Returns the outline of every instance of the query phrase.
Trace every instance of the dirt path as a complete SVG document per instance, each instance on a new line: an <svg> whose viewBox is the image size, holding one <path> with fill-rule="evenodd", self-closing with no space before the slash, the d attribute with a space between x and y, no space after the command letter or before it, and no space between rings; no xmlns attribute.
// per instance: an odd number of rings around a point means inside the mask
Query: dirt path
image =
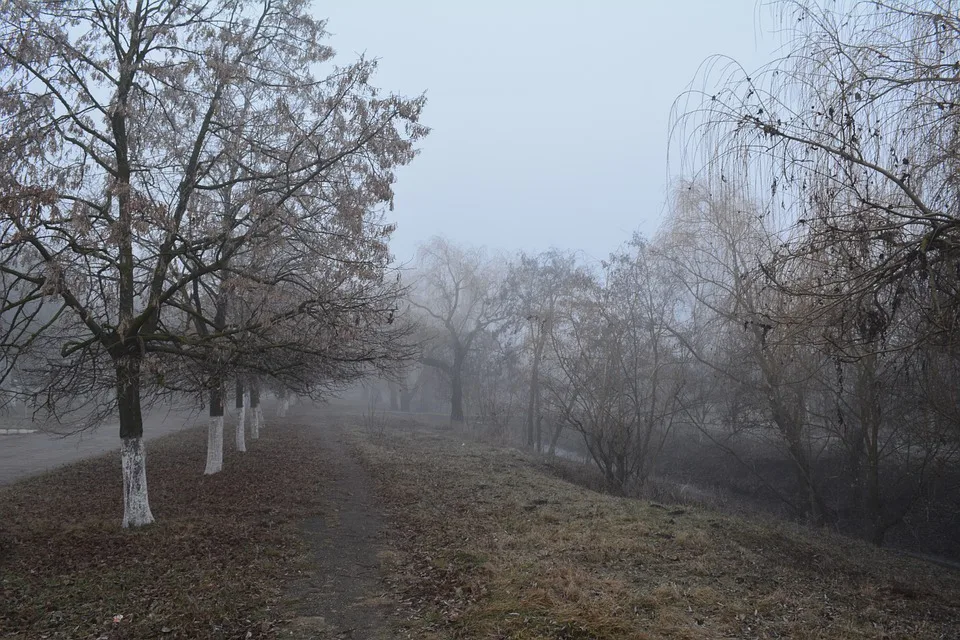
<svg viewBox="0 0 960 640"><path fill-rule="evenodd" d="M304 532L311 549L310 570L291 586L290 593L297 616L281 637L324 640L333 639L377 640L392 638L385 615L385 604L378 566L378 538L383 522L382 515L376 510L371 480L349 451L341 430L335 427L336 418L321 420L317 437L322 439L326 455L318 463L327 465L334 479L326 494L327 503L323 516L304 522Z"/></svg>

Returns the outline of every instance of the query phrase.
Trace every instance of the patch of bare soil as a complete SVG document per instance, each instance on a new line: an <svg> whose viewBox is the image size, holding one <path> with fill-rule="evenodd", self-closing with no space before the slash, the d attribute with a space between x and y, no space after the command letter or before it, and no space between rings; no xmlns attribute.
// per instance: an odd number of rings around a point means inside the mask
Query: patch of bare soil
<svg viewBox="0 0 960 640"><path fill-rule="evenodd" d="M281 637L324 640L347 638L362 640L392 639L385 613L390 601L383 596L378 554L382 518L377 508L370 478L345 445L343 432L336 419L323 419L315 434L323 447L314 463L322 466L330 481L323 490L323 513L302 522L302 530L308 549L304 571L288 587L289 606L294 616L281 632Z"/></svg>

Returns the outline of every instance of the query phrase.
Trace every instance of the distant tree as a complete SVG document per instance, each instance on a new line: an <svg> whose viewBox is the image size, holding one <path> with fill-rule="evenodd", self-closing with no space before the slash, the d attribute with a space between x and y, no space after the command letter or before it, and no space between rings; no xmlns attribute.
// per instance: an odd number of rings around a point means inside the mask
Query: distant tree
<svg viewBox="0 0 960 640"><path fill-rule="evenodd" d="M549 338L553 330L553 323L564 299L576 295L577 291L590 284L591 278L584 268L578 266L575 255L552 250L533 256L523 254L511 270L508 279L509 295L515 299L513 306L518 319L523 325L527 337L526 348L528 358L529 376L526 410L525 441L528 447L542 449L542 425L543 419L541 377L541 367L548 356Z"/></svg>
<svg viewBox="0 0 960 640"><path fill-rule="evenodd" d="M418 364L410 368L404 368L401 373L401 378L398 384L399 390L399 410L405 412L410 412L413 399L422 392L426 379L424 365Z"/></svg>
<svg viewBox="0 0 960 640"><path fill-rule="evenodd" d="M425 321L435 327L437 338L421 360L424 364L441 370L449 377L451 388L451 421L457 423L464 422L464 365L475 342L482 333L495 328L510 317L501 274L480 250L460 248L436 236L419 249L416 281L411 289L410 304L424 315Z"/></svg>
<svg viewBox="0 0 960 640"><path fill-rule="evenodd" d="M494 332L482 332L474 342L471 356L465 365L465 397L474 410L478 425L486 436L499 440L507 439L512 435L511 430L517 418L522 414L524 402L524 390L527 374L521 358L522 348L518 335L511 329Z"/></svg>
<svg viewBox="0 0 960 640"><path fill-rule="evenodd" d="M633 482L642 486L653 471L658 456L680 412L679 397L684 385L685 373L683 357L670 330L675 310L675 298L665 280L666 272L658 266L645 241L637 237L624 250L613 255L597 282L569 307L565 318L553 323L552 339L560 374L549 386L558 395L555 405L561 410L564 421L580 433L591 457L603 474L610 489L621 491Z"/></svg>

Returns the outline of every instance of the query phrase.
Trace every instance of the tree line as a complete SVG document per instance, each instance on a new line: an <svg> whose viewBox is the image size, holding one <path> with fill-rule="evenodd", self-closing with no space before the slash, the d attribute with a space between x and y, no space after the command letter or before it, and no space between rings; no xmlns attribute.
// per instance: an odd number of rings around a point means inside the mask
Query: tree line
<svg viewBox="0 0 960 640"><path fill-rule="evenodd" d="M841 529L881 545L894 530L900 538L931 538L956 529L960 410L958 315L960 296L958 165L960 142L960 14L954 1L815 3L790 0L775 5L785 54L752 74L726 58L711 59L692 88L675 102L672 142L680 148L682 178L674 184L666 218L651 240L635 237L598 265L563 250L495 257L436 238L422 247L408 304L421 317L424 347L420 363L443 373L453 422L471 419L538 450L553 449L562 430L575 432L612 491L646 486L656 474L699 465L696 455L677 453L677 441L686 433L704 455L722 452L724 463L752 478L755 488L799 520ZM935 533L919 533L930 518L944 525Z"/></svg>
<svg viewBox="0 0 960 640"><path fill-rule="evenodd" d="M377 63L366 59L338 65L311 4L297 0L214 0L198 3L179 0L44 0L4 3L0 9L0 253L2 384L4 401L29 400L44 421L83 426L119 416L124 494L124 527L152 523L146 483L143 410L165 395L203 394L211 417L207 473L221 469L224 404L228 382L240 400L249 392L255 422L261 389L312 395L398 361L408 350L407 327L394 319L399 282L391 273L388 240L394 228L383 217L391 202L395 168L411 161L427 129L418 122L424 101L383 92L371 84Z"/></svg>
<svg viewBox="0 0 960 640"><path fill-rule="evenodd" d="M394 171L412 160L427 129L419 121L425 100L385 93L372 85L375 61L337 64L309 4L301 1L41 0L0 6L0 356L0 385L5 401L29 400L45 420L83 426L119 415L126 526L150 523L142 411L164 396L202 395L210 415L207 473L221 468L226 397L257 407L261 393L316 395L376 372L389 379L400 408L435 405L440 393L454 423L472 423L541 451L554 451L574 433L611 491L648 487L665 474L694 470L712 455L795 518L855 533L878 544L933 513L955 523L958 444L958 182L960 20L953 1L820 3L786 0L775 4L786 55L753 73L718 57L675 105L672 131L682 159L665 220L652 238L632 237L601 263L562 249L505 256L435 238L422 245L412 273L401 279L388 250Z"/></svg>

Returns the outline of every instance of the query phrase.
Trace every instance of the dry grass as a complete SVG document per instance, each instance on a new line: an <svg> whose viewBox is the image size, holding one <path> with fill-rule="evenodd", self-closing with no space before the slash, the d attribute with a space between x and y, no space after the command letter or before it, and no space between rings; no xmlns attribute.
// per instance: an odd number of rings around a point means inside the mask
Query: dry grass
<svg viewBox="0 0 960 640"><path fill-rule="evenodd" d="M793 528L725 517L706 510L662 505L601 495L558 478L551 469L523 453L472 443L453 433L391 423L382 436L364 434L362 419L356 419L355 447L375 477L392 525L380 559L403 616L397 634L415 638L690 639L717 638L960 638L960 575L849 541ZM7 638L274 638L291 613L283 589L304 565L304 542L297 523L324 510L326 457L310 426L294 423L266 431L245 456L228 450L223 473L203 478L204 434L199 430L152 443L149 448L151 497L158 524L140 531L120 531L120 479L116 455L88 461L0 490L0 636Z"/></svg>
<svg viewBox="0 0 960 640"><path fill-rule="evenodd" d="M356 447L375 476L392 520L391 547L382 558L398 595L407 605L406 631L416 638L604 639L811 638L960 638L960 575L853 542L792 527L737 519L698 509L674 507L602 495L561 480L540 463L520 453L464 441L457 434L426 430L393 431L385 439L356 438Z"/></svg>
<svg viewBox="0 0 960 640"><path fill-rule="evenodd" d="M204 478L205 437L201 429L154 441L147 447L151 503L157 523L141 530L123 531L119 526L122 514L119 460L116 454L86 461L0 490L0 636L13 639L64 638L271 638L281 618L282 581L300 565L303 544L296 522L319 509L321 476L314 439L304 436L307 426L286 425L281 429L265 429L260 440L248 444L248 454L226 451L224 472Z"/></svg>

